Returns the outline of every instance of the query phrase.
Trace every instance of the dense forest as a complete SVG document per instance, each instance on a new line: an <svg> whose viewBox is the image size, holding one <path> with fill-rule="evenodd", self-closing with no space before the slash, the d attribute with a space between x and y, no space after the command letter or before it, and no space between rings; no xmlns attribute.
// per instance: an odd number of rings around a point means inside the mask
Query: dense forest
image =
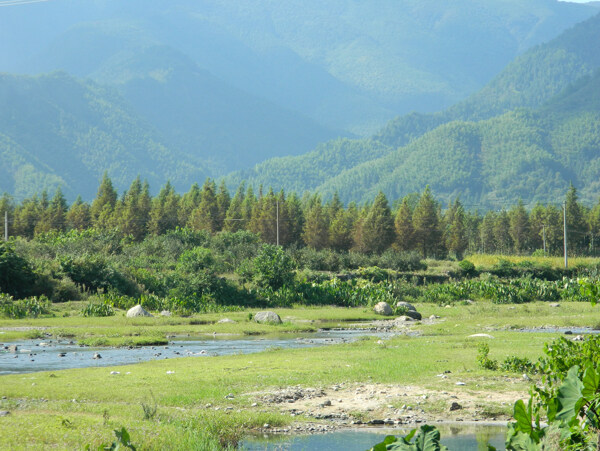
<svg viewBox="0 0 600 451"><path fill-rule="evenodd" d="M329 141L306 155L269 160L253 168L230 176L232 185L244 180L252 184L287 188L286 180L294 179L294 189L317 191L327 199L337 192L343 201L369 201L381 190L392 199L423 189L428 183L445 203L460 195L464 202L484 208L503 208L522 199L530 209L537 202L553 202L563 194L571 182L579 186L582 200L589 205L597 201L598 156L600 132L597 126L600 103L597 92L600 81L600 52L596 47L582 46L581 42L596 42L600 37L600 14L567 31L549 43L533 48L520 56L478 93L443 112L432 114L413 113L394 120L370 139Z"/></svg>
<svg viewBox="0 0 600 451"><path fill-rule="evenodd" d="M466 253L476 252L529 254L533 252L543 252L549 255L561 254L563 247L563 209L554 204L536 204L529 212L521 201L505 209L483 213L464 206L458 197L444 205L434 196L429 186L421 193L413 193L395 201L392 206L381 191L369 203L344 205L336 194L325 203L319 194L305 193L301 198L295 193L260 189L256 192L242 183L232 197L225 184L209 179L201 186L193 184L189 191L180 196L169 182L153 197L148 183L136 178L126 192L120 197L106 173L91 204L78 199L69 206L59 187L51 198L45 191L16 204L7 193L0 200L0 213L6 212L8 220L8 235L28 239L54 232L84 231L89 229L115 231L136 241L184 228L210 233L248 231L267 243L296 248L329 249L339 252L353 251L368 254L381 254L388 250L417 253L422 257L443 258L449 256L459 259ZM596 255L600 232L600 203L590 209L579 204L577 190L571 185L565 197L570 248L572 253Z"/></svg>

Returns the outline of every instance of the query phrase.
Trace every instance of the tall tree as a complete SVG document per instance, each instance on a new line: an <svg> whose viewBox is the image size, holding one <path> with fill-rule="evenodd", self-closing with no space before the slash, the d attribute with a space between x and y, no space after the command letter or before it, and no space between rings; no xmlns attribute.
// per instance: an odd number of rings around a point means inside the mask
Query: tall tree
<svg viewBox="0 0 600 451"><path fill-rule="evenodd" d="M510 234L510 220L507 212L503 209L497 216L494 225L494 237L496 249L502 254L507 254L511 253L513 244L511 235Z"/></svg>
<svg viewBox="0 0 600 451"><path fill-rule="evenodd" d="M196 230L205 230L211 233L218 231L220 222L219 218L220 214L219 207L217 203L216 188L214 181L207 179L202 188L200 205L192 212L189 220L188 225Z"/></svg>
<svg viewBox="0 0 600 451"><path fill-rule="evenodd" d="M440 223L438 211L438 206L430 190L429 186L426 186L413 213L413 222L415 242L423 257L427 257L435 255L440 250L441 238L442 233L440 227Z"/></svg>
<svg viewBox="0 0 600 451"><path fill-rule="evenodd" d="M395 225L395 231L396 237L394 245L395 249L402 251L408 251L414 249L414 231L412 214L412 210L407 197L404 197L400 206L396 213L394 225Z"/></svg>
<svg viewBox="0 0 600 451"><path fill-rule="evenodd" d="M194 210L200 205L201 197L201 189L197 183L193 183L191 186L189 191L182 196L180 202L179 215L179 223L183 225L187 225L189 221L191 215Z"/></svg>
<svg viewBox="0 0 600 451"><path fill-rule="evenodd" d="M494 253L496 250L496 242L494 232L494 228L497 217L494 211L488 211L484 216L482 222L480 230L480 236L481 248L482 252L487 253Z"/></svg>
<svg viewBox="0 0 600 451"><path fill-rule="evenodd" d="M70 207L66 215L67 227L72 230L77 230L82 231L90 227L91 227L91 219L90 208L89 204L83 202L80 195L78 196L75 201Z"/></svg>
<svg viewBox="0 0 600 451"><path fill-rule="evenodd" d="M311 248L319 250L328 246L329 236L329 230L326 213L319 195L315 195L311 201L305 213L305 222L302 236L305 244Z"/></svg>
<svg viewBox="0 0 600 451"><path fill-rule="evenodd" d="M216 229L219 231L223 229L224 223L231 200L230 195L228 191L224 180L222 180L219 186L218 191L216 195L216 201L218 209L217 222Z"/></svg>
<svg viewBox="0 0 600 451"><path fill-rule="evenodd" d="M529 248L531 228L530 227L529 216L521 199L516 206L512 207L509 213L510 226L509 231L513 244L514 251L519 254Z"/></svg>
<svg viewBox="0 0 600 451"><path fill-rule="evenodd" d="M168 181L158 194L152 201L148 226L149 232L155 235L164 234L167 230L172 230L179 226L178 218L179 204L180 197L175 191L172 185Z"/></svg>
<svg viewBox="0 0 600 451"><path fill-rule="evenodd" d="M465 211L458 197L450 206L446 213L445 221L446 225L444 237L447 250L451 253L455 255L457 259L461 259L468 245L467 234L465 220Z"/></svg>
<svg viewBox="0 0 600 451"><path fill-rule="evenodd" d="M106 228L110 227L112 214L116 204L118 196L116 191L113 186L112 182L105 171L102 179L95 199L93 200L90 211L92 223L94 227L102 228Z"/></svg>
<svg viewBox="0 0 600 451"><path fill-rule="evenodd" d="M372 206L371 206L362 226L363 227L362 234L363 246L370 251L378 254L381 253L391 246L395 238L394 223L387 199L381 190L375 198Z"/></svg>
<svg viewBox="0 0 600 451"><path fill-rule="evenodd" d="M565 201L566 205L566 213L567 231L568 245L575 251L583 251L586 247L586 240L588 232L587 226L582 208L578 201L577 189L571 184L567 192Z"/></svg>
<svg viewBox="0 0 600 451"><path fill-rule="evenodd" d="M234 232L244 229L246 225L243 210L243 204L245 196L245 186L242 182L238 187L238 188L232 200L231 201L227 210L224 222L223 229L227 231Z"/></svg>

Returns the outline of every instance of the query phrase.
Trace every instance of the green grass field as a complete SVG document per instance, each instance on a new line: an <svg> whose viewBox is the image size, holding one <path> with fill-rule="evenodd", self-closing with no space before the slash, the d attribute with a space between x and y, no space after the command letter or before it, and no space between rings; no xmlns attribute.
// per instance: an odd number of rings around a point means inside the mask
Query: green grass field
<svg viewBox="0 0 600 451"><path fill-rule="evenodd" d="M527 394L528 384L517 375L480 369L476 360L479 345L483 340L490 345L490 358L501 360L510 355L535 359L542 354L543 344L558 334L517 332L516 328L550 326L596 326L600 324L600 310L585 303L563 302L557 309L543 303L503 305L480 302L473 305L461 305L445 308L430 304L416 305L424 317L437 314L441 318L432 324L417 324L411 327L421 336L399 336L379 344L377 338L368 338L349 344L294 350L273 349L257 354L161 360L114 368L107 367L0 376L0 410L9 410L10 414L0 418L0 449L80 449L89 443L93 449L114 439L113 430L125 426L138 449L215 449L234 442L250 430L268 423L274 426L286 425L299 419L261 405L251 407L256 400L255 393L295 385L314 387L359 383L409 385L435 391L449 390L449 382L436 376L445 371L451 371L452 381L459 380L467 383L461 391L492 395L488 409L497 409L493 401L494 394L506 391ZM64 317L0 321L0 343L21 337L21 333L34 334L31 330L18 333L4 329L8 327L40 327L52 334L67 331L79 339L88 337L114 337L155 336L183 333L274 333L313 330L324 325L337 326L360 320L372 320L377 316L367 309L316 308L276 310L286 322L279 326L262 326L248 321L248 312L199 315L189 318L158 318L128 319L121 316L101 318ZM213 324L223 316L236 320L237 324ZM468 338L475 333L490 333L495 339ZM156 414L145 418L145 411L156 409ZM440 408L432 399L430 409ZM121 374L111 376L113 369Z"/></svg>

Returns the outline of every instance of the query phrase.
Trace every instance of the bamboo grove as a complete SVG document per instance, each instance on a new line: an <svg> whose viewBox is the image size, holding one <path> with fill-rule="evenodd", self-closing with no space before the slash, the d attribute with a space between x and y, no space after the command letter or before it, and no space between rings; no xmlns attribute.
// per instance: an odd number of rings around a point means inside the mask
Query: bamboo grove
<svg viewBox="0 0 600 451"><path fill-rule="evenodd" d="M557 202L561 206L536 204L529 212L521 202L500 211L481 212L463 206L458 197L443 209L427 186L422 193L408 195L391 206L382 192L378 193L370 204L344 206L337 195L325 203L318 194L306 193L301 197L294 193L264 191L261 186L257 192L242 183L232 197L223 181L218 185L210 178L201 186L194 184L189 191L180 196L168 182L153 198L148 183L136 178L126 192L120 197L106 173L101 182L96 196L90 204L79 198L69 206L60 189L51 197L45 192L17 203L6 193L0 199L0 215L7 211L9 235L27 238L53 231L84 230L90 228L119 231L140 242L148 235L159 235L179 227L211 232L247 230L258 235L266 243L300 247L369 253L381 253L390 248L399 251L416 251L423 257L461 257L466 253L483 252L487 253L524 254L545 252L550 256L563 252L563 216L562 199ZM597 255L597 236L600 232L600 203L590 209L578 203L576 188L570 186L565 198L569 246L572 253L582 255Z"/></svg>

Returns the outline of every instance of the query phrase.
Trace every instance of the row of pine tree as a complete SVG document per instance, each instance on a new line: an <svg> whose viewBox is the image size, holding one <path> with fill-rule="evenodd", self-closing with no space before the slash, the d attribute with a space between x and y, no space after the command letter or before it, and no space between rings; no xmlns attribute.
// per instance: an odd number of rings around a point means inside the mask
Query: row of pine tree
<svg viewBox="0 0 600 451"><path fill-rule="evenodd" d="M45 192L15 204L7 193L0 198L0 212L9 212L9 235L32 238L36 235L53 231L84 230L90 228L117 230L140 241L149 234L158 235L181 226L210 232L246 230L257 234L267 243L310 247L318 250L328 248L338 251L351 250L368 253L380 253L391 247L399 251L417 251L424 257L441 257L449 254L459 258L466 252L505 253L525 253L545 249L550 254L559 254L563 248L563 207L537 204L528 212L521 201L507 210L480 212L465 209L457 197L444 211L427 186L421 194L408 195L391 208L384 194L377 194L372 203L360 206L354 203L344 206L337 195L324 204L319 194L306 194L301 197L294 193L287 195L283 190L277 193L270 189L265 194L261 187L258 193L241 183L232 199L223 181L218 187L214 180L208 179L202 187L195 183L187 193L180 196L168 182L155 197L151 196L149 185L137 178L120 198L109 177L105 174L100 184L97 195L90 205L79 198L69 206L59 188L51 199ZM571 185L565 198L569 243L573 251L582 254L596 254L594 239L600 234L600 204L589 210L578 203L576 189Z"/></svg>

